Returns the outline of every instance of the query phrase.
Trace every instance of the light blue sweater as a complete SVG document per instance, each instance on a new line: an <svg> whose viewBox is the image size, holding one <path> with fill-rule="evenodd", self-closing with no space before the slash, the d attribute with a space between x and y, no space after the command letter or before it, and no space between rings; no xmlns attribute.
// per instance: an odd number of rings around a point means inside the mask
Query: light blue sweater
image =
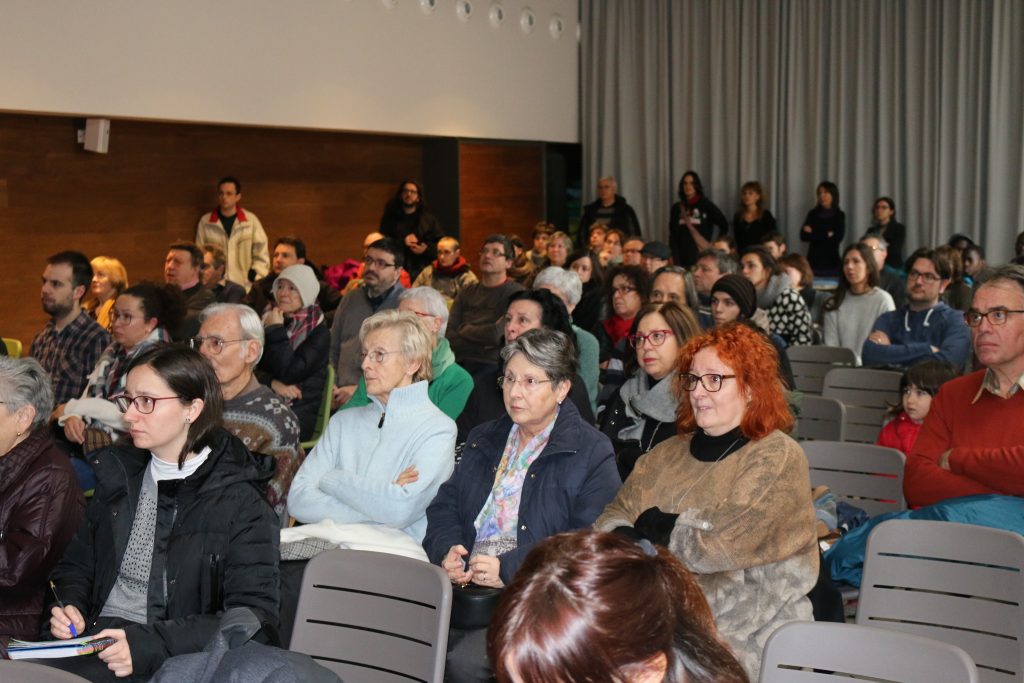
<svg viewBox="0 0 1024 683"><path fill-rule="evenodd" d="M426 529L426 508L454 468L455 423L436 407L428 397L426 380L391 391L386 408L373 396L371 404L335 413L322 436L296 474L288 498L288 510L299 522L312 523L328 518L338 523L376 523L399 529L421 543ZM419 471L419 480L403 487L393 483L410 464Z"/></svg>

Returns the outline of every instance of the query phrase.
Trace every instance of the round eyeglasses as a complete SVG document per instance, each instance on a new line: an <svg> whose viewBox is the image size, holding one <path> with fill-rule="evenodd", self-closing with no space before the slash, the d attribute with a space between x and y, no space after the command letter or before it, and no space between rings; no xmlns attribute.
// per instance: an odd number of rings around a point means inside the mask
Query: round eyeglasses
<svg viewBox="0 0 1024 683"><path fill-rule="evenodd" d="M710 373L699 376L686 372L688 373L680 373L683 387L686 391L694 391L699 381L706 391L714 393L720 391L724 380L736 378L736 375L726 375Z"/></svg>
<svg viewBox="0 0 1024 683"><path fill-rule="evenodd" d="M142 396L130 397L126 395L113 396L113 401L118 409L122 413L126 413L131 406L134 406L137 411L142 414L149 414L153 413L157 401L164 400L177 399L181 400L179 396L158 397Z"/></svg>
<svg viewBox="0 0 1024 683"><path fill-rule="evenodd" d="M637 334L629 335L628 339L630 344L634 348L639 348L646 343L652 346L661 346L669 336L674 335L673 331L667 330L653 330L647 334Z"/></svg>

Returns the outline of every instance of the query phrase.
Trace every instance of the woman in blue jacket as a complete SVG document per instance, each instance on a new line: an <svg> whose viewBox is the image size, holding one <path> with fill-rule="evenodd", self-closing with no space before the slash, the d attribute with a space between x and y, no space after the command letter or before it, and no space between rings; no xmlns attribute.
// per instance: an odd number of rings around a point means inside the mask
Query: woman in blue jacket
<svg viewBox="0 0 1024 683"><path fill-rule="evenodd" d="M566 401L576 369L574 348L564 333L538 328L524 333L503 349L504 373L500 378L507 415L474 428L469 434L461 462L427 509L427 532L423 545L432 563L440 564L454 583L501 588L509 582L534 543L559 532L589 527L621 486L610 439L583 420L572 401ZM446 679L453 682L487 680L490 676L485 649L485 629L463 630L451 629Z"/></svg>

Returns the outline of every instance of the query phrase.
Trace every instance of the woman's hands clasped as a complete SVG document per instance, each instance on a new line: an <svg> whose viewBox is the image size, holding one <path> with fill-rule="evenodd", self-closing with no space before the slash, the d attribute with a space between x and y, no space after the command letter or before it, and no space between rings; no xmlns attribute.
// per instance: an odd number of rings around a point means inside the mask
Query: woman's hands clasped
<svg viewBox="0 0 1024 683"><path fill-rule="evenodd" d="M469 553L462 544L452 546L440 564L453 583L464 585L472 582L478 585L490 587L503 587L504 585L500 577L500 562L499 558L482 555L475 555L468 561L468 568L463 558Z"/></svg>

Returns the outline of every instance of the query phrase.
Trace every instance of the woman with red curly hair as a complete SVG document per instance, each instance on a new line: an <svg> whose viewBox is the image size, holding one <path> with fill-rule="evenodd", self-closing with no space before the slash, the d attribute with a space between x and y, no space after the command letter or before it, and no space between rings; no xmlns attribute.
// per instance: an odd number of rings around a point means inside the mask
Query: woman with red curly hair
<svg viewBox="0 0 1024 683"><path fill-rule="evenodd" d="M743 324L729 324L692 339L682 348L675 388L680 400L677 416L678 436L663 442L640 459L616 497L595 522L595 529L620 531L665 546L694 573L707 598L718 627L754 681L758 676L762 649L769 635L784 622L812 619L812 606L806 595L814 587L818 574L815 520L806 458L800 446L787 435L794 425L777 371L778 355L765 336Z"/></svg>

